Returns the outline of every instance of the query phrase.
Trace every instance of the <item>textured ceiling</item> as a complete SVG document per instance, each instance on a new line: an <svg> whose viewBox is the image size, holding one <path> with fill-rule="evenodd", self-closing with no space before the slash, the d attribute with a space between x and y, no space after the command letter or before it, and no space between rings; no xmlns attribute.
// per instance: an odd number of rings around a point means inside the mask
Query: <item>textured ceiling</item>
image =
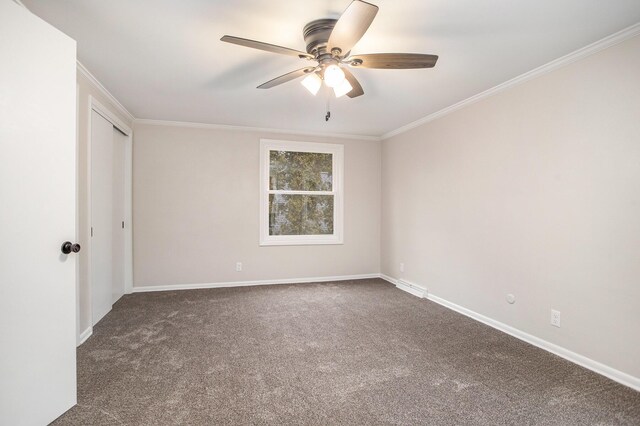
<svg viewBox="0 0 640 426"><path fill-rule="evenodd" d="M220 42L220 36L228 34L304 50L302 28L310 20L327 17L338 17L350 0L108 0L23 0L24 4L36 14L78 41L78 58L135 117L140 118L283 129L299 131L379 136L476 94L627 27L640 21L640 1L636 0L401 0L372 0L380 9L374 23L351 53L405 52L438 54L440 58L435 68L416 70L387 70L357 69L353 71L363 86L366 95L353 99L345 97L331 100L332 120L324 121L328 96L321 92L314 98L296 80L265 91L255 87L279 75L304 66L305 61Z"/></svg>

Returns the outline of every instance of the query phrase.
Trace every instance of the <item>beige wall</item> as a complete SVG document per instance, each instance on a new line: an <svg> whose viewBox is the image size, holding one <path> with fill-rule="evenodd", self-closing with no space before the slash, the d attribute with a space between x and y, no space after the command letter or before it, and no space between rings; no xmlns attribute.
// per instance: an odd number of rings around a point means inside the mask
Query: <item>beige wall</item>
<svg viewBox="0 0 640 426"><path fill-rule="evenodd" d="M635 38L385 141L380 142L138 124L134 127L134 287L261 280L382 273L424 285L435 295L634 376L640 378L640 342L637 337L640 324L640 81L640 38ZM258 242L259 138L338 143L345 144L345 245L336 246L259 247ZM79 118L80 243L86 245L88 236L86 179L88 96L93 95L128 124L132 124L79 74L80 95ZM85 251L80 262L80 331L90 325L87 265ZM562 328L549 326L551 308L562 311ZM513 306L504 299L509 292L518 298ZM244 270L236 273L235 262L243 262ZM405 263L405 273L399 272L399 262Z"/></svg>
<svg viewBox="0 0 640 426"><path fill-rule="evenodd" d="M434 295L640 378L640 36L383 142L382 203L382 273L423 285ZM562 311L562 328L549 325L551 308ZM518 299L512 306L504 300L509 292ZM399 262L405 262L405 273L399 273Z"/></svg>
<svg viewBox="0 0 640 426"><path fill-rule="evenodd" d="M76 77L79 91L78 98L78 141L77 148L78 170L78 242L82 246L82 250L79 254L78 293L78 332L81 333L92 326L91 315L91 303L89 283L89 258L90 254L89 235L90 219L89 214L88 181L89 149L89 96L92 96L108 109L123 122L131 127L133 122L118 110L103 93L94 86L79 70Z"/></svg>
<svg viewBox="0 0 640 426"><path fill-rule="evenodd" d="M380 141L336 139L199 128L163 126L136 123L134 130L133 198L134 256L134 287L200 283L209 283L351 275L379 273L380 245ZM344 245L259 247L259 142L261 138L344 144L345 172ZM235 272L236 262L243 262L243 272Z"/></svg>

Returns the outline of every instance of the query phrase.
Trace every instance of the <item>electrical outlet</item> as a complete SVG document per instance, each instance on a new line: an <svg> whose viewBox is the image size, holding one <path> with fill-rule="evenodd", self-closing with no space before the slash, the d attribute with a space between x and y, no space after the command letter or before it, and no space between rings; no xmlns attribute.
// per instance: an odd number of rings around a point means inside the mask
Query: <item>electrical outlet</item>
<svg viewBox="0 0 640 426"><path fill-rule="evenodd" d="M237 262L236 265L236 271L238 272L242 271L242 264L241 262Z"/></svg>
<svg viewBox="0 0 640 426"><path fill-rule="evenodd" d="M551 310L551 325L556 327L560 327L561 318L561 314L560 311L555 310Z"/></svg>
<svg viewBox="0 0 640 426"><path fill-rule="evenodd" d="M404 263L401 262L399 265L400 272L404 272Z"/></svg>

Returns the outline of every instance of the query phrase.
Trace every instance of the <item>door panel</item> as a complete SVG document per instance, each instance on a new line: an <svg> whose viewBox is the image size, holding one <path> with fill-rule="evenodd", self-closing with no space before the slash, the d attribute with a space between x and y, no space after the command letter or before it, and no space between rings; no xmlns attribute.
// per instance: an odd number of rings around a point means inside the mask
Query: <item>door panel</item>
<svg viewBox="0 0 640 426"><path fill-rule="evenodd" d="M111 309L113 301L113 188L113 125L96 111L92 111L91 118L91 224L92 228L91 247L91 284L92 320L94 325L102 319Z"/></svg>
<svg viewBox="0 0 640 426"><path fill-rule="evenodd" d="M122 223L125 218L125 152L127 140L126 136L113 126L113 147L114 151L113 162L113 214L112 218L113 222L113 234L112 238L113 244L112 256L113 260L113 304L125 294L125 273L124 266L125 244L125 233Z"/></svg>
<svg viewBox="0 0 640 426"><path fill-rule="evenodd" d="M75 123L76 83L75 42L12 1L0 1L0 57L4 58L0 73L0 191L0 317L0 424L15 425L40 425L49 423L76 403L75 303L76 261L84 253L63 255L60 248L64 241L75 242L76 226L76 140Z"/></svg>

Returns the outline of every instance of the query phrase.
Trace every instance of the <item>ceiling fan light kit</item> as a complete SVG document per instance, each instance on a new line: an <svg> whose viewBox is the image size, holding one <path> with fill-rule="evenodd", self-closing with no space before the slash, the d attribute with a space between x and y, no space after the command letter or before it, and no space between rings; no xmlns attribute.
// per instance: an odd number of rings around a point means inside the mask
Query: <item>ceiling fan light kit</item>
<svg viewBox="0 0 640 426"><path fill-rule="evenodd" d="M324 81L327 86L331 88L334 88L338 86L343 82L345 78L345 74L339 66L335 64L329 64L324 70Z"/></svg>
<svg viewBox="0 0 640 426"><path fill-rule="evenodd" d="M435 66L438 56L425 54L386 53L366 54L350 56L351 50L367 31L378 11L378 6L359 0L354 0L338 19L317 19L304 26L303 34L306 44L306 52L262 42L226 35L221 38L222 41L271 52L295 57L317 63L275 78L259 86L260 89L267 89L301 77L306 76L300 83L315 96L323 84L333 89L336 97L346 95L352 99L364 94L363 88L348 68L400 69L431 68Z"/></svg>
<svg viewBox="0 0 640 426"><path fill-rule="evenodd" d="M344 79L338 86L334 87L334 91L336 98L338 98L349 93L353 90L353 88L349 82L348 80Z"/></svg>
<svg viewBox="0 0 640 426"><path fill-rule="evenodd" d="M318 92L321 87L322 83L322 79L315 73L311 73L300 82L311 94L315 96Z"/></svg>

